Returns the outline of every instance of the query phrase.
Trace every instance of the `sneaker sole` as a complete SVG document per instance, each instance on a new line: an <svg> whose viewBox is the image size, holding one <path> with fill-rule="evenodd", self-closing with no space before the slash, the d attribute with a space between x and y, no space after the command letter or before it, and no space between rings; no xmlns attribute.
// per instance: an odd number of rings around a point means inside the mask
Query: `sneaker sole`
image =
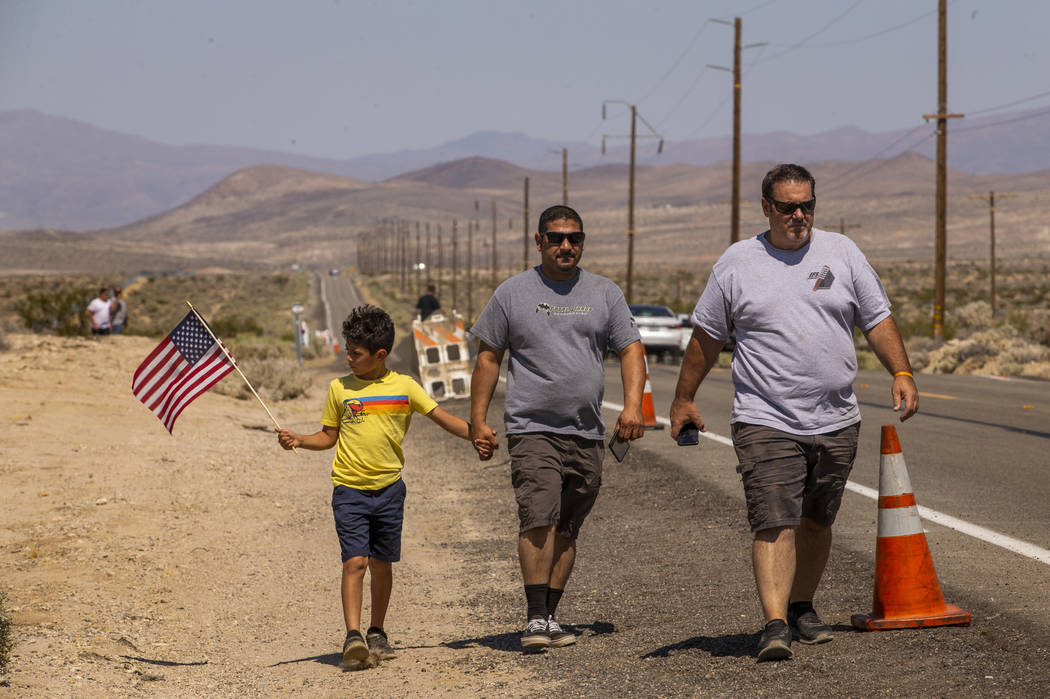
<svg viewBox="0 0 1050 699"><path fill-rule="evenodd" d="M521 644L523 648L529 650L546 648L551 647L551 641L549 637L545 636L527 636L521 638Z"/></svg>
<svg viewBox="0 0 1050 699"><path fill-rule="evenodd" d="M564 637L555 639L553 637L550 642L550 647L563 647L576 644L576 636L569 634Z"/></svg>
<svg viewBox="0 0 1050 699"><path fill-rule="evenodd" d="M833 635L829 632L828 634L815 637L811 639L807 639L797 634L794 635L795 640L798 640L801 644L812 645L829 642L833 639Z"/></svg>
<svg viewBox="0 0 1050 699"><path fill-rule="evenodd" d="M365 661L369 656L369 649L364 645L355 645L345 650L343 654L343 662L348 663L352 661Z"/></svg>
<svg viewBox="0 0 1050 699"><path fill-rule="evenodd" d="M780 642L774 642L759 652L757 658L759 662L789 659L793 654L790 647Z"/></svg>

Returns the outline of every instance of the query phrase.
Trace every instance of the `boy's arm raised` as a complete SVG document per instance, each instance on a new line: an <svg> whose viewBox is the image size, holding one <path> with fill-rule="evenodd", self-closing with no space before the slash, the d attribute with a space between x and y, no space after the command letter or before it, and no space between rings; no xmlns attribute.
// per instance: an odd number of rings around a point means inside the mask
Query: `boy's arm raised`
<svg viewBox="0 0 1050 699"><path fill-rule="evenodd" d="M330 426L324 425L320 431L309 435L303 435L284 429L275 429L280 445L287 450L300 447L310 450L324 450L333 447L338 439L339 428Z"/></svg>

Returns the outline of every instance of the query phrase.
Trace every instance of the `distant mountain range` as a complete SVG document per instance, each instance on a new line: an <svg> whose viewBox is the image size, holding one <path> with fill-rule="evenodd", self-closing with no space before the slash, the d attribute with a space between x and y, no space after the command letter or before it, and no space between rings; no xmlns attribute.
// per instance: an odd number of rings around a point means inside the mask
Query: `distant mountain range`
<svg viewBox="0 0 1050 699"><path fill-rule="evenodd" d="M573 171L626 161L626 146L611 150L604 156L592 144L552 142L514 133L484 131L432 148L370 155L344 160L317 158L267 150L206 145L166 145L34 111L0 111L0 230L52 228L82 231L122 225L150 217L183 204L236 171L260 164L275 164L372 183L410 173L409 179L429 167L476 156L505 161L521 168L520 174L501 171L503 178L524 176L529 171L559 171L561 164L560 148L568 148ZM954 122L949 133L949 163L955 170L978 175L1031 173L1050 164L1050 109L1039 109ZM858 162L889 158L907 150L933 157L933 126L873 134L850 126L807 136L790 133L745 134L741 142L744 162ZM639 164L704 166L730 159L730 138L721 138L667 143L661 156L650 143L639 149ZM485 188L485 181L473 181L470 186Z"/></svg>

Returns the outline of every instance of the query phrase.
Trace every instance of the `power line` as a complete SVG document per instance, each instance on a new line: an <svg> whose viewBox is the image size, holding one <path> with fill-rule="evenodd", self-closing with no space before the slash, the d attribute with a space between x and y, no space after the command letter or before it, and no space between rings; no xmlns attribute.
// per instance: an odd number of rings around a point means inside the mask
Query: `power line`
<svg viewBox="0 0 1050 699"><path fill-rule="evenodd" d="M637 101L637 103L645 102L665 81L677 68L685 57L692 49L694 45L711 21L706 19L701 25L700 29L695 33L685 48L672 65L650 90Z"/></svg>
<svg viewBox="0 0 1050 699"><path fill-rule="evenodd" d="M863 0L857 0L855 3L816 31L799 42L790 46L781 52L767 58L762 62L767 62L773 60L805 45L810 40L821 34L849 14L865 1Z"/></svg>
<svg viewBox="0 0 1050 699"><path fill-rule="evenodd" d="M967 132L997 126L1008 124L1042 116L1050 113L1050 108L1046 108L1038 111L1021 116L985 124L976 125L968 127L956 128L951 133Z"/></svg>
<svg viewBox="0 0 1050 699"><path fill-rule="evenodd" d="M1038 99L1050 95L1050 91L1046 91L1038 94L1007 103L978 110L966 110L966 113L971 116L995 111Z"/></svg>
<svg viewBox="0 0 1050 699"><path fill-rule="evenodd" d="M824 189L825 192L829 191L834 191L859 180L869 176L885 167L892 162L894 158L905 152L909 151L936 135L936 131L932 131L913 143L896 155L888 157L872 166L867 172L862 172L857 176L850 179L844 179L841 175L835 182ZM847 171L847 175L851 173L856 172L872 164L869 161L854 169Z"/></svg>
<svg viewBox="0 0 1050 699"><path fill-rule="evenodd" d="M926 18L937 14L938 10L934 9L905 22L898 24L865 36L851 38L846 40L808 46L803 48L812 49L829 48L854 44L884 35L904 28L920 21ZM959 0L953 0L949 6L953 5Z"/></svg>

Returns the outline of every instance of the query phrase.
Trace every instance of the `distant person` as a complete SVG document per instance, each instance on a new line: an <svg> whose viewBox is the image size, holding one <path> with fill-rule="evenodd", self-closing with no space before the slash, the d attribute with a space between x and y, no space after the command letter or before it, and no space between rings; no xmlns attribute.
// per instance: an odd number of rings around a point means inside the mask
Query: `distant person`
<svg viewBox="0 0 1050 699"><path fill-rule="evenodd" d="M812 603L830 552L832 528L856 454L861 417L852 385L858 371L852 330L860 327L879 360L894 377L890 397L903 422L918 411L918 394L909 361L880 279L855 244L843 235L813 228L816 183L805 167L787 164L769 170L762 183L762 209L770 229L729 247L716 263L692 316L693 332L685 353L670 413L672 438L689 422L706 431L693 398L731 333L735 334L732 374L735 391L731 420L732 437L745 493L748 520L753 533L752 562L765 622L757 653L758 661L790 659L792 637L808 645L832 640L832 630L817 616Z"/></svg>
<svg viewBox="0 0 1050 699"><path fill-rule="evenodd" d="M111 326L113 334L122 334L127 325L127 319L128 315L126 302L123 296L122 287L118 285L114 287L114 297L111 303Z"/></svg>
<svg viewBox="0 0 1050 699"><path fill-rule="evenodd" d="M518 507L519 529L517 546L524 587L527 620L520 640L525 651L575 644L575 635L559 625L555 614L576 560L578 534L599 493L606 435L601 409L605 382L603 358L607 347L619 355L625 403L614 428L621 442L643 437L642 399L645 371L641 340L622 292L612 281L579 268L585 237L581 218L575 210L561 205L550 207L540 215L535 242L542 264L509 278L498 287L470 331L480 342L471 388L471 417L475 449L487 443L493 450L498 444L497 434L487 423L487 415L505 352L510 352L504 415L511 462L511 479Z"/></svg>
<svg viewBox="0 0 1050 699"><path fill-rule="evenodd" d="M99 289L98 296L90 302L85 311L91 323L91 329L92 335L107 335L111 334L111 306L108 288L103 287Z"/></svg>
<svg viewBox="0 0 1050 699"><path fill-rule="evenodd" d="M436 295L436 287L432 284L427 286L427 292L420 296L415 306L417 312L421 321L425 321L431 314L440 309L440 303Z"/></svg>
<svg viewBox="0 0 1050 699"><path fill-rule="evenodd" d="M352 374L331 381L321 421L321 430L308 436L284 429L277 430L279 444L286 449L298 448L324 450L336 446L331 475L334 485L332 505L342 558L341 598L346 632L343 648L343 663L366 660L370 650L384 660L394 656L384 626L392 589L392 563L400 560L402 528L406 488L401 474L405 459L401 446L414 412L424 414L448 432L464 439L470 439L470 424L439 407L412 378L386 369L385 362L394 340L395 328L387 312L370 304L356 307L342 325L347 360ZM362 588L366 567L371 573L371 624L364 635L361 631ZM485 458L490 458L493 450L485 443L475 446Z"/></svg>

